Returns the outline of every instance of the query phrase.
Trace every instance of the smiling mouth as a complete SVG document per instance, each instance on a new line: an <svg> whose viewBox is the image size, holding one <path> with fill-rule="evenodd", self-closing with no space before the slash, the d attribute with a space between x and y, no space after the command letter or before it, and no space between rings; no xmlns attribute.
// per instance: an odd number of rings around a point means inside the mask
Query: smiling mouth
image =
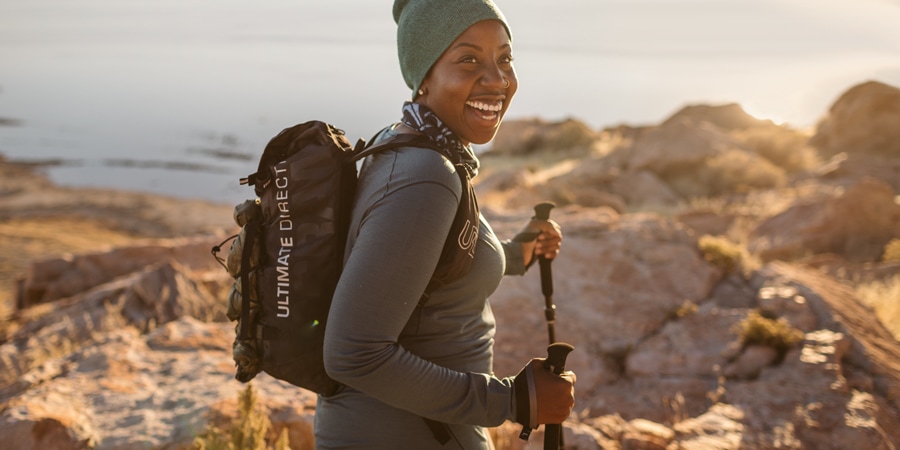
<svg viewBox="0 0 900 450"><path fill-rule="evenodd" d="M504 102L500 101L493 103L488 103L480 101L468 101L464 104L470 108L472 108L479 117L485 120L494 120L498 118Z"/></svg>

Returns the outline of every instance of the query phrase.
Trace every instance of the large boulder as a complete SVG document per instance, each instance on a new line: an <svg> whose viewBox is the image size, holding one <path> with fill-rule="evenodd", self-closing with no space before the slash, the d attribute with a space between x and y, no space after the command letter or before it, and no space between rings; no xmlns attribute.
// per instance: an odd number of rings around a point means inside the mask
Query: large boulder
<svg viewBox="0 0 900 450"><path fill-rule="evenodd" d="M647 129L638 135L632 146L619 148L611 157L623 161L623 172L649 172L666 182L681 199L721 195L733 192L744 192L751 189L775 187L782 185L785 180L784 171L760 155L738 138L707 121L698 121L689 117L675 116L660 126Z"/></svg>
<svg viewBox="0 0 900 450"><path fill-rule="evenodd" d="M758 119L746 113L741 106L735 103L727 103L729 104L711 105L702 104L685 106L667 119L663 124L680 121L684 119L688 119L694 122L706 122L720 129L727 131L742 130L763 127L769 127L773 125L772 121Z"/></svg>
<svg viewBox="0 0 900 450"><path fill-rule="evenodd" d="M190 270L205 271L219 267L217 262L210 253L210 249L221 241L220 236L211 238L198 238L163 240L116 248L110 250L76 255L65 255L36 262L29 268L20 283L17 301L17 309L24 309L31 306L64 298L80 293L118 278L170 260L178 262L179 266Z"/></svg>
<svg viewBox="0 0 900 450"><path fill-rule="evenodd" d="M580 349L570 356L570 366L579 373L579 380L586 386L602 385L618 369L604 362L624 353L651 334L658 332L682 306L685 300L706 298L722 274L703 259L693 238L675 223L655 215L609 215L606 209L559 208L553 212L554 219L564 224L565 240L563 254L554 262L557 339L571 343ZM547 343L543 296L535 267L525 277L506 277L491 301L498 320L494 369L500 374L515 374L529 358L543 354ZM505 221L492 222L500 235L507 235L524 221L524 216L508 225Z"/></svg>
<svg viewBox="0 0 900 450"><path fill-rule="evenodd" d="M891 187L879 181L866 178L846 190L839 188L815 197L807 197L799 199L785 211L762 222L750 233L748 249L766 261L777 259L789 260L822 253L837 253L852 261L876 261L881 257L884 247L891 239L900 237L900 210Z"/></svg>
<svg viewBox="0 0 900 450"><path fill-rule="evenodd" d="M869 81L853 87L840 96L830 108L827 115L818 123L816 133L809 142L826 158L842 153L855 153L888 156L892 158L900 158L900 96L900 89L877 81Z"/></svg>
<svg viewBox="0 0 900 450"><path fill-rule="evenodd" d="M590 149L592 145L598 138L599 134L584 123L574 119L568 119L557 122L548 122L537 118L509 121L505 121L492 142L489 152L495 154L527 155L542 152L553 153L568 150L581 150Z"/></svg>

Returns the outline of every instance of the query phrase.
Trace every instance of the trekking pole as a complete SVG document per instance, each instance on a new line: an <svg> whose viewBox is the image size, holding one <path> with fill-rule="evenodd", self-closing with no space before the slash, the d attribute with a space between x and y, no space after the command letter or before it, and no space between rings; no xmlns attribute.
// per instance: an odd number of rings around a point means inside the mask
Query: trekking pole
<svg viewBox="0 0 900 450"><path fill-rule="evenodd" d="M565 370L566 359L568 354L575 348L571 345L566 343L553 343L548 348L548 357L544 363L544 367L557 375L561 375ZM560 450L564 448L564 442L561 424L545 424L544 445L544 450Z"/></svg>
<svg viewBox="0 0 900 450"><path fill-rule="evenodd" d="M562 374L565 369L565 364L568 353L575 348L569 344L557 342L555 332L555 306L553 300L553 285L551 265L553 260L539 254L539 261L541 281L541 287L545 300L545 316L547 323L549 342L548 357L544 364L545 368L558 375ZM545 424L544 450L558 450L564 448L564 442L561 424ZM550 212L555 206L552 202L543 202L534 207L536 219L549 220Z"/></svg>
<svg viewBox="0 0 900 450"><path fill-rule="evenodd" d="M551 265L552 260L547 258L542 255L538 255L539 260L541 283L541 287L545 300L545 316L548 330L549 344L553 345L556 341L555 330L555 306L553 302L553 285ZM552 202L543 202L534 207L536 219L545 220L549 220L550 212L555 206Z"/></svg>

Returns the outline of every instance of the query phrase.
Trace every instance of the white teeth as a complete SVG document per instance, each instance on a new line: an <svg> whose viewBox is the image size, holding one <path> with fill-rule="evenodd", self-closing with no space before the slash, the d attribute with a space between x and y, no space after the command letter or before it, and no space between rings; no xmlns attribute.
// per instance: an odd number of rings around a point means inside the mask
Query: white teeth
<svg viewBox="0 0 900 450"><path fill-rule="evenodd" d="M501 111L503 103L501 102L492 105L486 104L488 103L481 102L467 101L466 105L476 109L492 112L497 112Z"/></svg>

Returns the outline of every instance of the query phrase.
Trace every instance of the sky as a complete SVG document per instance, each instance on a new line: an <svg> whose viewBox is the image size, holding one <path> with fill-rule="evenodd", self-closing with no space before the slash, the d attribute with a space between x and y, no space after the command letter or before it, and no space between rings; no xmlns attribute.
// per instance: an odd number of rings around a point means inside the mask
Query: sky
<svg viewBox="0 0 900 450"><path fill-rule="evenodd" d="M839 94L853 85L872 78L900 85L900 2L883 0L776 0L701 0L685 1L669 0L561 1L537 15L525 13L542 3L516 0L505 7L507 15L519 20L513 26L524 31L516 44L518 50L537 53L518 65L521 73L539 72L543 54L571 53L573 61L559 73L557 79L570 79L576 85L606 93L617 105L598 117L598 122L657 122L685 103L736 101L753 114L800 126L812 126ZM604 98L576 92L554 102L552 80L541 78L534 102L552 106L556 115L565 107L583 112ZM567 24L562 27L541 27L544 22ZM587 62L579 60L591 56L598 58Z"/></svg>

